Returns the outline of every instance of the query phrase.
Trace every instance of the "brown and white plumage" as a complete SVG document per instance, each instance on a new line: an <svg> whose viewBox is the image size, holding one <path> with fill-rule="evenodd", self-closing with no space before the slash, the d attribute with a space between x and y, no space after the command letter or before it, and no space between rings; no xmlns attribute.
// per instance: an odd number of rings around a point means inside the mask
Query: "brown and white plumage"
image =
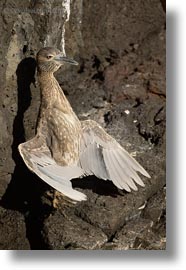
<svg viewBox="0 0 186 270"><path fill-rule="evenodd" d="M80 121L75 114L53 74L65 61L71 64L77 64L75 61L62 56L59 50L52 48L42 48L37 55L38 77L41 90L41 104L36 137L19 145L19 151L27 167L36 174L43 180L51 186L66 196L77 201L86 200L86 196L82 193L73 189L70 180L88 175L94 175L99 178L106 180L110 180L120 189L124 189L128 191L137 190L137 185L145 186L136 172L139 172L147 177L151 177L149 175L135 159L131 157L129 153L122 148L118 142L107 133L102 127L92 120Z"/></svg>

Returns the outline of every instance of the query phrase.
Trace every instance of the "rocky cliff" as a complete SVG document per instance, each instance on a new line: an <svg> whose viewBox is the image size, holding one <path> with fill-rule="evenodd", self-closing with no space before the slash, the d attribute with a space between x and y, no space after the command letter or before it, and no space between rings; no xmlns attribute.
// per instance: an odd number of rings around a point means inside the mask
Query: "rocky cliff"
<svg viewBox="0 0 186 270"><path fill-rule="evenodd" d="M165 72L165 1L153 0L116 0L89 1L81 0L6 0L1 0L0 5L0 119L0 227L3 232L0 236L0 249L165 249L165 107L166 103ZM72 182L74 186L88 195L88 201L72 205L62 201L57 210L52 208L52 198L53 190L34 175L29 172L23 163L17 151L18 144L34 136L40 100L40 93L37 82L35 56L36 52L43 46L55 46L80 63L78 67L65 66L58 71L56 75L58 80L71 104L80 119L94 118L129 151L147 170L152 175L151 179L144 179L146 186L137 192L127 193L119 191L109 182L105 182L92 177Z"/></svg>

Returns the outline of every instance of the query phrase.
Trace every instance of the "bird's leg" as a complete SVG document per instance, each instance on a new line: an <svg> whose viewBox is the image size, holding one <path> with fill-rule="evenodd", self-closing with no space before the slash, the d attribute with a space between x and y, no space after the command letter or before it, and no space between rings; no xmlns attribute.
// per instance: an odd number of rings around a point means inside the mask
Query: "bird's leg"
<svg viewBox="0 0 186 270"><path fill-rule="evenodd" d="M74 202L65 196L60 192L56 190L54 190L53 200L52 204L54 209L56 209L62 206L70 206L68 205L72 206L73 203L74 205Z"/></svg>
<svg viewBox="0 0 186 270"><path fill-rule="evenodd" d="M59 205L59 197L63 195L59 192L60 191L54 190L53 199L52 204L54 209L57 209Z"/></svg>

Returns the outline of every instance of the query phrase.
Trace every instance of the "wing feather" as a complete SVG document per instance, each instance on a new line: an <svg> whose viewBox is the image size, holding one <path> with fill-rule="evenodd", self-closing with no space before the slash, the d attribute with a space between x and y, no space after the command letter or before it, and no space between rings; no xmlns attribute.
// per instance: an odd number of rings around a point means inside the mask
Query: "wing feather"
<svg viewBox="0 0 186 270"><path fill-rule="evenodd" d="M121 149L120 154L121 158L125 160L125 161L128 165L130 167L134 170L137 171L141 172L140 173L148 178L150 178L150 176L144 168L129 154L126 150L121 147L120 146L120 151Z"/></svg>
<svg viewBox="0 0 186 270"><path fill-rule="evenodd" d="M106 167L108 171L109 177L108 179L112 180L115 185L119 188L122 189L122 187L119 182L117 170L115 167L115 164L113 162L112 157L109 152L109 150L104 150L104 162L105 160Z"/></svg>
<svg viewBox="0 0 186 270"><path fill-rule="evenodd" d="M144 184L136 172L127 162L128 159L124 159L120 150L119 149L118 154L120 156L119 163L120 161L120 165L123 169L124 171L125 169L126 174L130 177L138 184L142 186L144 186Z"/></svg>
<svg viewBox="0 0 186 270"><path fill-rule="evenodd" d="M118 151L113 151L113 155L115 158L115 163L116 161L118 165L118 169L120 176L121 182L122 184L125 180L127 182L125 183L129 186L129 190L131 187L133 190L137 190L137 187L131 178L131 176L128 172L128 167L124 165L121 161L119 154L118 156Z"/></svg>
<svg viewBox="0 0 186 270"><path fill-rule="evenodd" d="M83 169L76 165L72 166L62 166L58 165L52 157L49 150L45 144L43 146L43 140L39 143L39 138L35 136L35 138L25 143L19 145L19 151L27 167L37 175L44 181L51 186L66 196L74 200L79 201L86 200L86 195L72 188L72 184L70 180L73 178L81 177L84 173Z"/></svg>
<svg viewBox="0 0 186 270"><path fill-rule="evenodd" d="M83 137L82 139L84 143L81 143L80 156L80 164L87 175L90 172L98 177L98 178L111 180L118 188L128 190L126 191L130 192L132 188L134 190L139 190L135 183L136 183L144 187L144 183L138 175L137 172L139 172L143 175L150 178L150 176L140 164L117 142L108 134L94 121L89 120L87 121L82 121L83 133Z"/></svg>

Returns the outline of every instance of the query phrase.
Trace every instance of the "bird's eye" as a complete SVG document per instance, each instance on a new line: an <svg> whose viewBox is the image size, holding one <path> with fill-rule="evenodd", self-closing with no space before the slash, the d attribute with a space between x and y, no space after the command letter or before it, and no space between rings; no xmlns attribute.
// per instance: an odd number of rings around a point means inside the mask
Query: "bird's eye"
<svg viewBox="0 0 186 270"><path fill-rule="evenodd" d="M52 57L52 55L48 55L47 58L47 59L51 59Z"/></svg>

